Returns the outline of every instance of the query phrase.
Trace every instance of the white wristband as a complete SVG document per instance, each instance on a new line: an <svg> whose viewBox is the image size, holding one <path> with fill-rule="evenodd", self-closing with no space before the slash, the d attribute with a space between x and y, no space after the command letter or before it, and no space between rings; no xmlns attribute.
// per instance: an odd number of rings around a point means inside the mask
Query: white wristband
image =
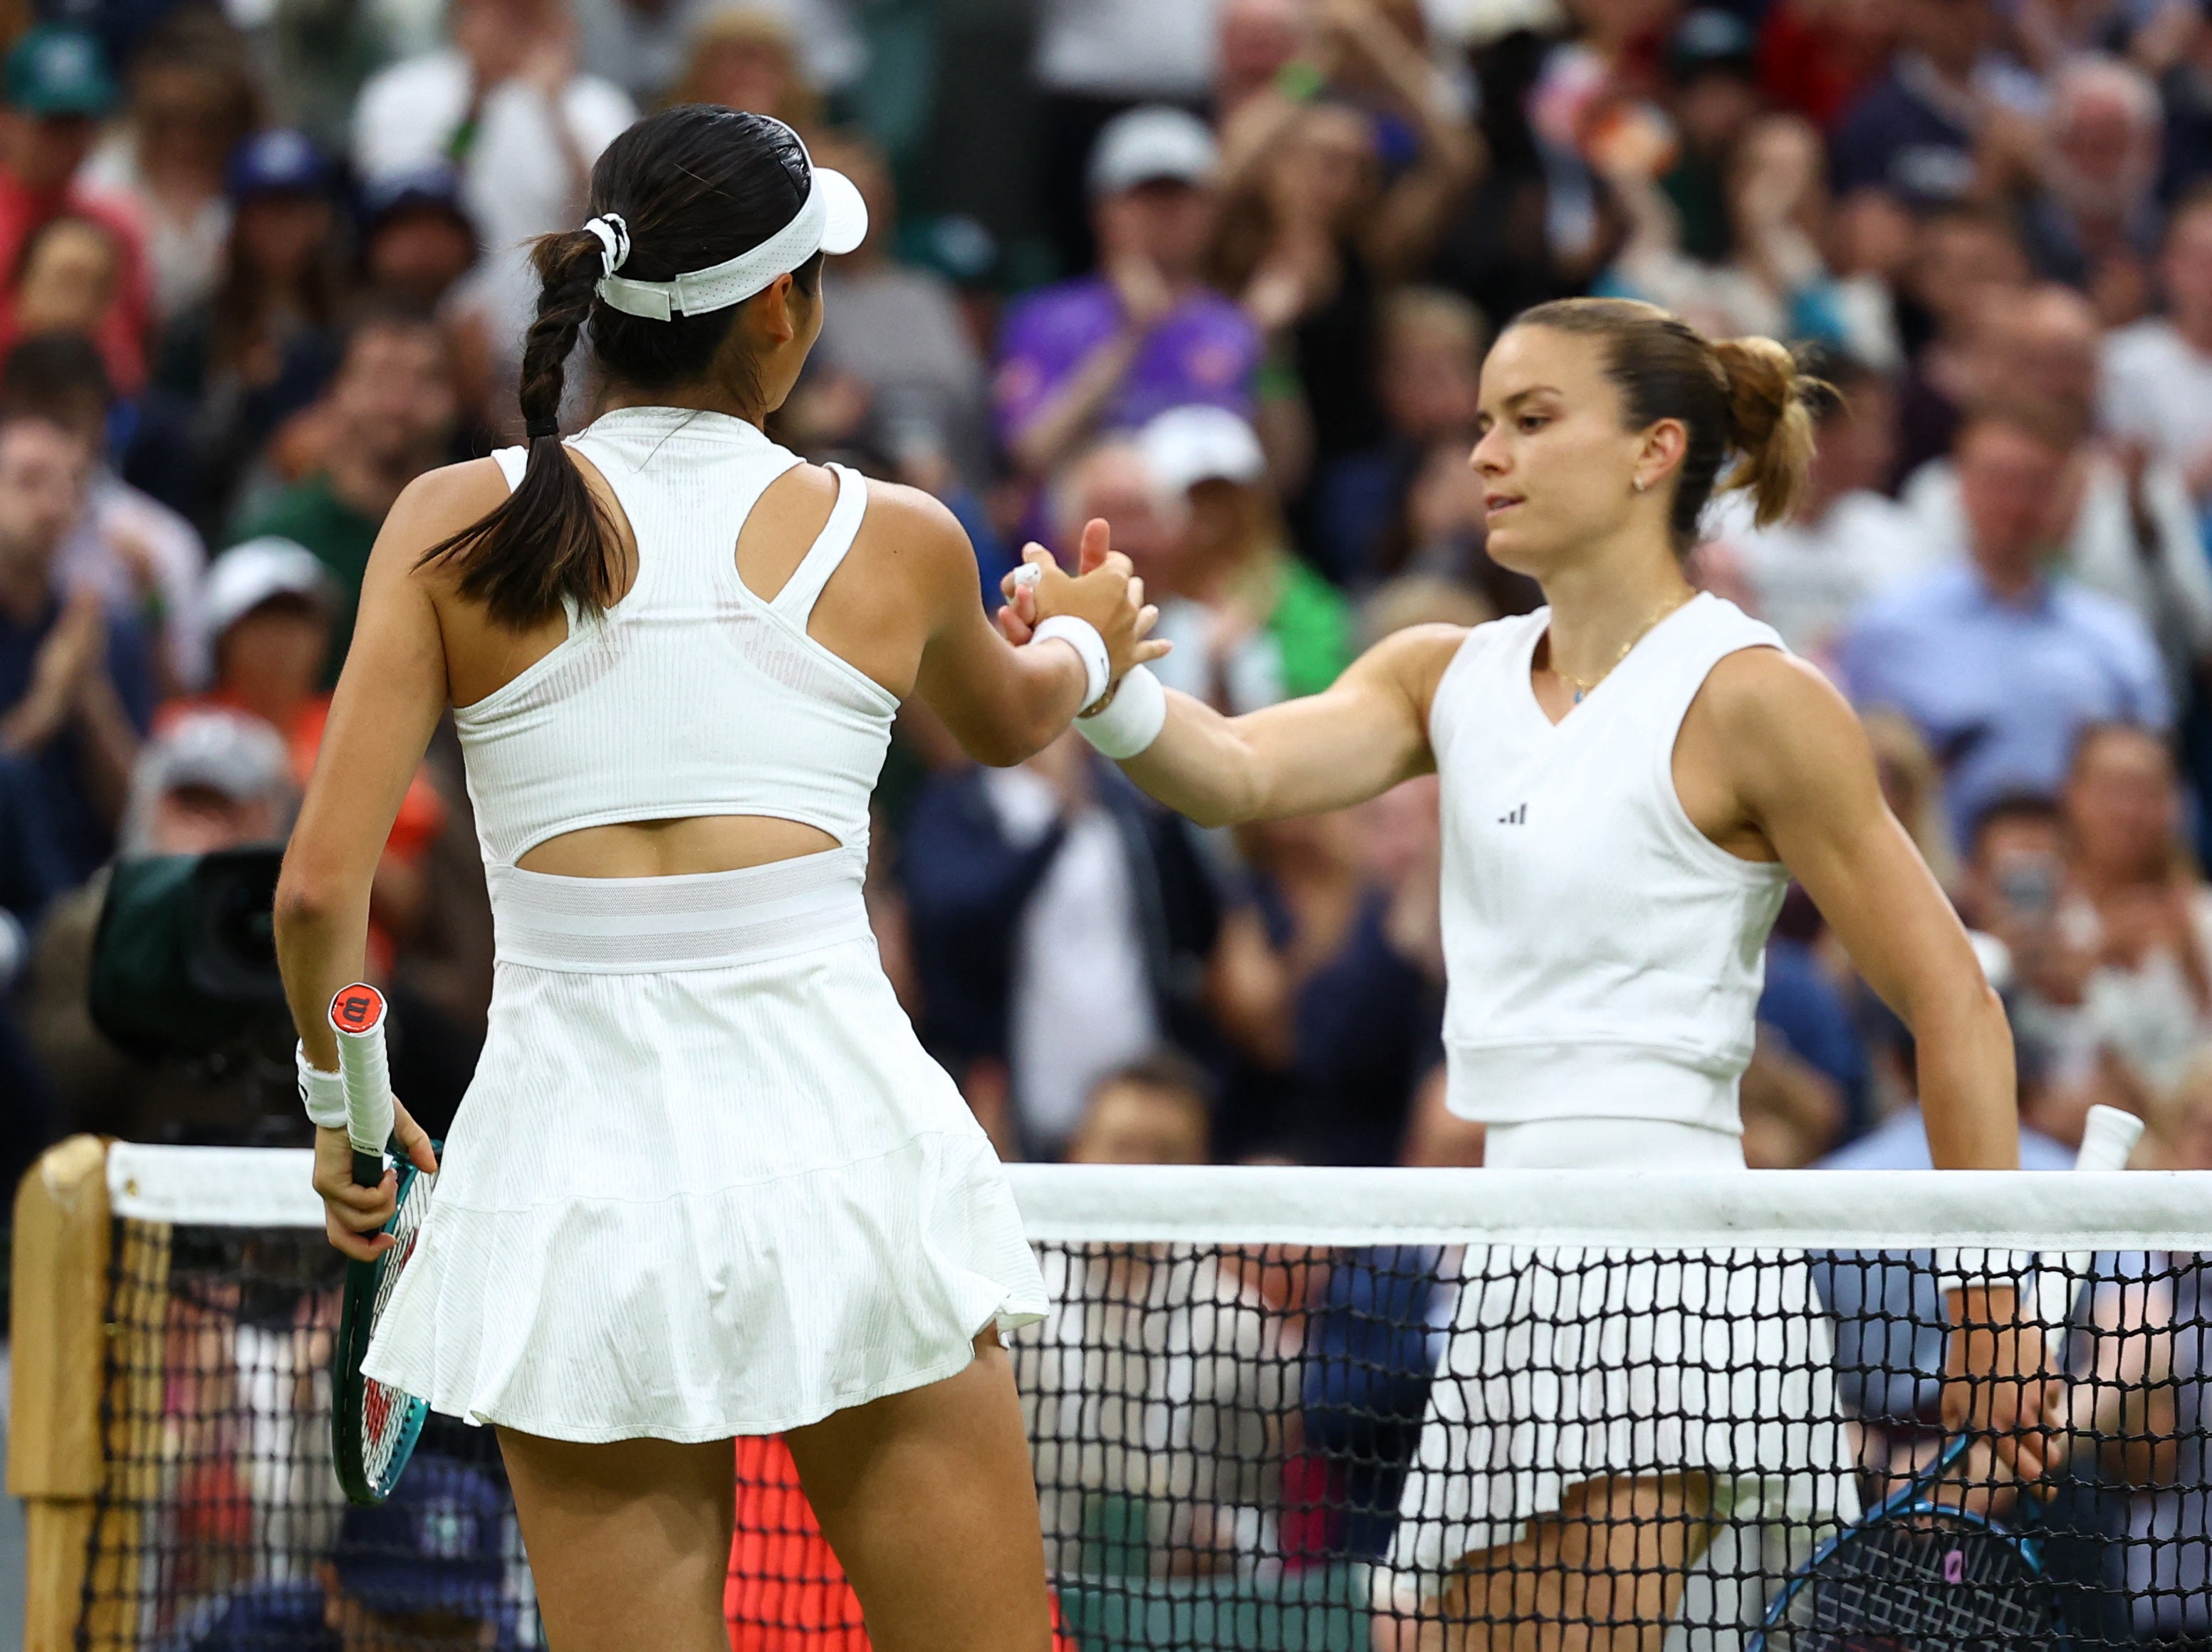
<svg viewBox="0 0 2212 1652"><path fill-rule="evenodd" d="M348 1126L348 1114L344 1084L341 1072L325 1072L311 1065L301 1043L296 1050L295 1061L299 1094L307 1116L319 1128L343 1129Z"/></svg>
<svg viewBox="0 0 2212 1652"><path fill-rule="evenodd" d="M1094 714L1079 717L1073 726L1103 756L1119 761L1134 757L1151 747L1163 730L1168 709L1164 689L1146 666L1139 664L1122 677L1109 705Z"/></svg>
<svg viewBox="0 0 2212 1652"><path fill-rule="evenodd" d="M1030 641L1032 646L1051 640L1065 641L1075 648L1086 671L1086 689L1081 706L1088 708L1105 695L1111 683L1111 660L1102 634L1088 622L1074 616L1057 615L1044 619L1035 628Z"/></svg>

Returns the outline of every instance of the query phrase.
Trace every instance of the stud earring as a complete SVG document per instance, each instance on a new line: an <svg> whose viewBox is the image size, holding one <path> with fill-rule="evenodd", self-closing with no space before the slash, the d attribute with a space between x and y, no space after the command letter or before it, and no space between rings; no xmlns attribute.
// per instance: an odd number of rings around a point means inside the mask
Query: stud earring
<svg viewBox="0 0 2212 1652"><path fill-rule="evenodd" d="M1644 493L1646 489L1647 483L1644 478L1639 476L1634 478L1632 483L1633 491L1638 494Z"/></svg>

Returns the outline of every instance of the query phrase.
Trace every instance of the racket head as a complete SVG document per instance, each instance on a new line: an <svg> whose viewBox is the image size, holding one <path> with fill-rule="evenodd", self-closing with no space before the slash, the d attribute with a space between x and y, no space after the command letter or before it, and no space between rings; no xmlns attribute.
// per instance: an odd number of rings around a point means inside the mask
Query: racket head
<svg viewBox="0 0 2212 1652"><path fill-rule="evenodd" d="M1956 1436L1927 1469L1856 1523L1824 1543L1771 1604L1747 1652L2047 1652L2069 1645L2065 1625L2045 1580L2038 1544L1987 1516L1938 1499L1937 1486L1965 1455L1969 1440Z"/></svg>
<svg viewBox="0 0 2212 1652"><path fill-rule="evenodd" d="M397 1202L393 1216L380 1231L396 1236L401 1242L373 1260L348 1262L336 1352L331 1421L334 1461L337 1478L349 1502L364 1505L381 1504L392 1491L414 1450L429 1409L426 1401L368 1376L362 1367L382 1314L419 1244L437 1175L416 1169L395 1141L392 1151L398 1161ZM442 1143L432 1143L434 1155L442 1152Z"/></svg>

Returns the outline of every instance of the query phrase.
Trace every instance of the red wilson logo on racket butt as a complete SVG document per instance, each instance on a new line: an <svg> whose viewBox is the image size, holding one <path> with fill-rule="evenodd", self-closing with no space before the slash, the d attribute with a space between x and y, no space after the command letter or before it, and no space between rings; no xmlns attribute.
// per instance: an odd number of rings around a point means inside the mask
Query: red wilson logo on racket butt
<svg viewBox="0 0 2212 1652"><path fill-rule="evenodd" d="M341 988L332 998L329 1013L332 1026L339 1031L362 1035L381 1024L386 1005L379 990L365 983L355 983Z"/></svg>

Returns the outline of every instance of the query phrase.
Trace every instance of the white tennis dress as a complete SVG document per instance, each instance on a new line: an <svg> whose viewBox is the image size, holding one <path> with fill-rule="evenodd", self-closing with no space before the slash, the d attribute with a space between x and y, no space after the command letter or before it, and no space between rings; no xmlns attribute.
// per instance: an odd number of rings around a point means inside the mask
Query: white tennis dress
<svg viewBox="0 0 2212 1652"><path fill-rule="evenodd" d="M450 1137L422 1248L395 1291L364 1369L447 1413L580 1442L648 1436L687 1442L781 1430L960 1371L981 1329L1033 1323L1047 1307L1042 1281L993 1149L948 1076L923 1052L880 967L862 898L870 802L897 700L806 634L811 609L854 541L867 502L866 481L847 470L828 525L781 591L763 599L738 578L733 549L753 503L797 459L741 420L683 409L611 411L573 440L611 484L636 537L634 588L600 616L571 610L568 638L507 684L456 714L493 903L497 952L488 1042ZM592 824L715 815L777 817L820 827L838 848L737 872L642 879L572 878L520 871L514 863L538 842ZM513 486L526 459L519 448L496 455Z"/></svg>
<svg viewBox="0 0 2212 1652"><path fill-rule="evenodd" d="M1724 600L1702 594L1663 620L1557 726L1536 701L1529 673L1548 610L1474 628L1436 691L1429 726L1441 781L1449 1106L1488 1125L1486 1162L1497 1168L1743 1169L1737 1084L1753 1051L1765 945L1787 885L1784 868L1734 857L1702 835L1683 811L1672 774L1681 720L1715 663L1745 647L1782 647L1776 634ZM1473 1552L1516 1542L1577 1483L1598 1477L1710 1473L1732 1526L1708 1549L1683 1603L1687 1622L1756 1622L1760 1599L1733 1581L1787 1559L1741 1550L1856 1509L1848 1441L1833 1399L1829 1335L1802 1261L1694 1254L1470 1247L1463 1262L1454 1325L1403 1494L1388 1586L1401 1606L1439 1590L1449 1569Z"/></svg>

